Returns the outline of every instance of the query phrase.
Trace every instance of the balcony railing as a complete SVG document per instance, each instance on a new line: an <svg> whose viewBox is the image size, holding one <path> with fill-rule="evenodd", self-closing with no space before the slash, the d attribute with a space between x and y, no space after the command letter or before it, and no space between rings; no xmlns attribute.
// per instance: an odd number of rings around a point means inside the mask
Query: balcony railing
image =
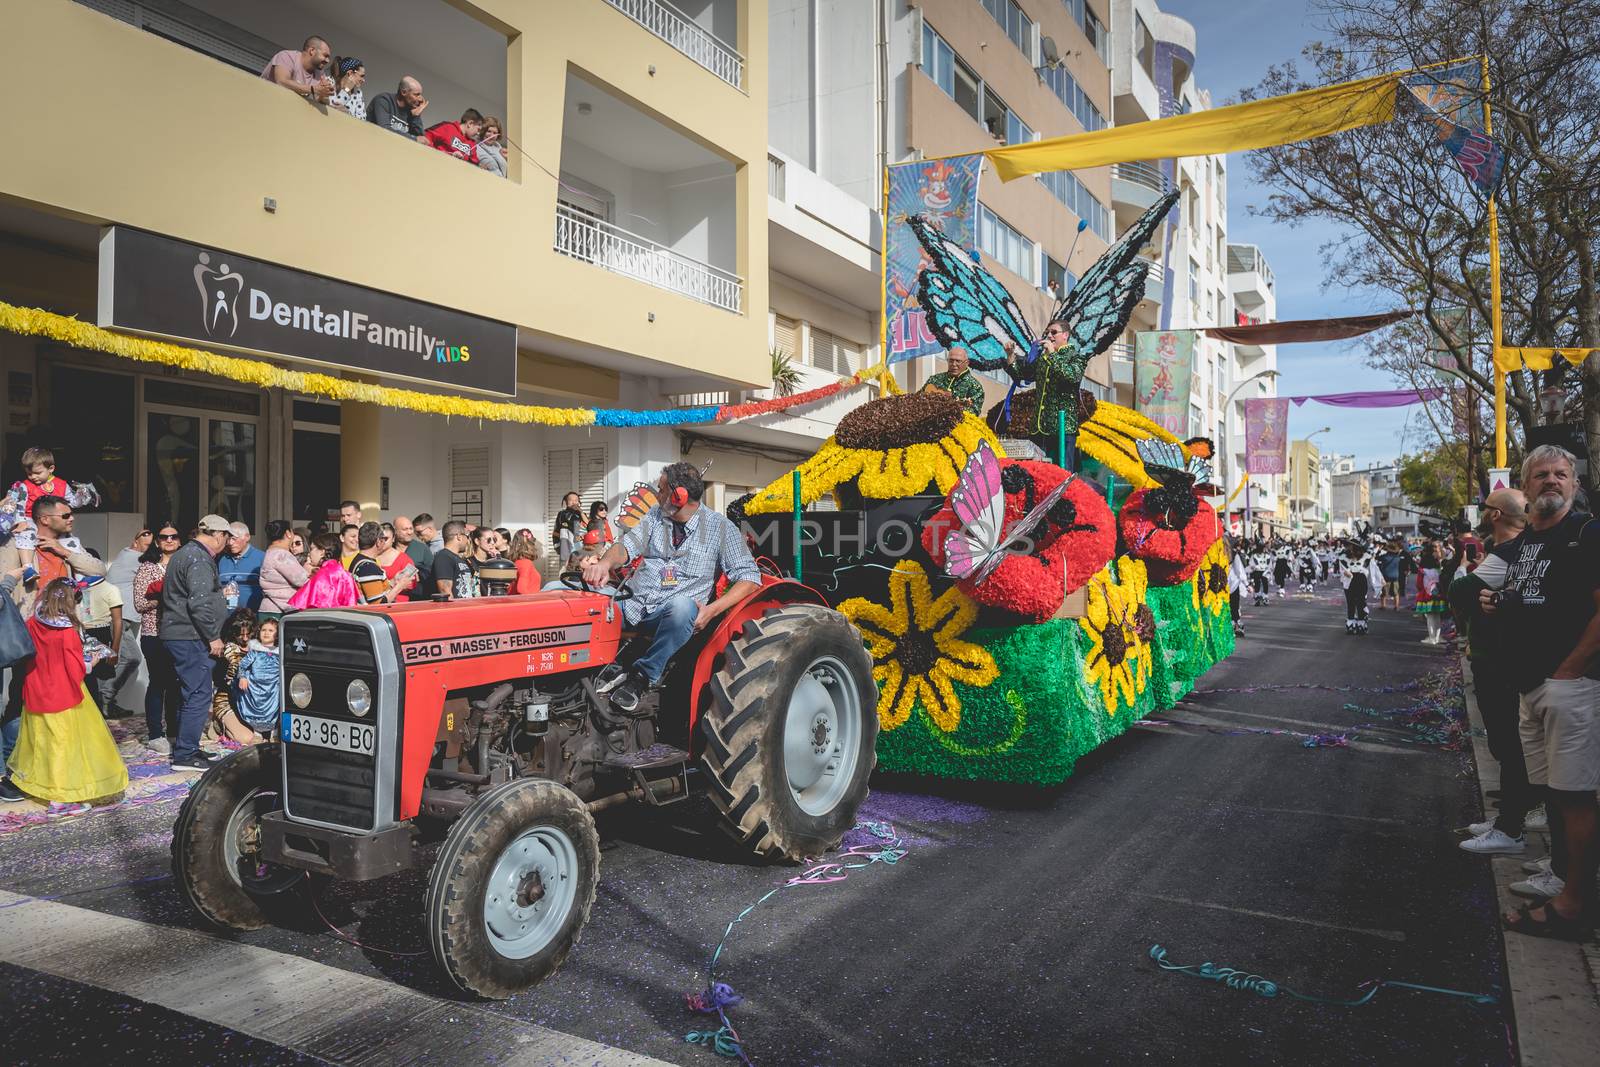
<svg viewBox="0 0 1600 1067"><path fill-rule="evenodd" d="M1139 261L1144 263L1149 267L1146 279L1146 298L1160 300L1160 291L1164 284L1165 274L1164 264L1139 256Z"/></svg>
<svg viewBox="0 0 1600 1067"><path fill-rule="evenodd" d="M719 78L736 88L743 89L744 59L740 54L664 0L605 0L613 7Z"/></svg>
<svg viewBox="0 0 1600 1067"><path fill-rule="evenodd" d="M1163 195L1170 190L1170 182L1157 165L1141 161L1116 163L1112 165L1112 178L1124 180L1144 187Z"/></svg>
<svg viewBox="0 0 1600 1067"><path fill-rule="evenodd" d="M649 284L734 313L741 312L743 286L741 277L716 267L690 258L586 213L558 203L554 248L558 252Z"/></svg>
<svg viewBox="0 0 1600 1067"><path fill-rule="evenodd" d="M785 161L775 156L769 155L768 160L768 183L769 195L781 201L786 199L786 166Z"/></svg>

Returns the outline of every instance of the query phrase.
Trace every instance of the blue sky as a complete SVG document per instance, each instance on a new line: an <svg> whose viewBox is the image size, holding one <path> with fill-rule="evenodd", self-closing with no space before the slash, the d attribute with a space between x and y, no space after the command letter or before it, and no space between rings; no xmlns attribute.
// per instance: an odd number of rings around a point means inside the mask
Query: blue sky
<svg viewBox="0 0 1600 1067"><path fill-rule="evenodd" d="M1321 16L1306 0L1160 0L1161 9L1189 21L1196 29L1196 85L1211 92L1213 104L1219 106L1260 81L1269 65L1300 59L1302 46L1320 38ZM1381 295L1323 288L1325 272L1320 247L1340 236L1340 228L1324 222L1287 228L1252 215L1248 206L1264 204L1268 192L1253 181L1243 154L1229 160L1228 241L1260 246L1276 276L1279 319L1297 319L1368 313L1391 309ZM1332 430L1315 438L1322 452L1355 453L1357 466L1393 460L1403 451L1401 436L1411 408L1356 412L1311 403L1291 407L1290 436L1301 437L1326 425ZM1394 388L1396 384L1386 375L1367 366L1348 342L1279 346L1280 396Z"/></svg>

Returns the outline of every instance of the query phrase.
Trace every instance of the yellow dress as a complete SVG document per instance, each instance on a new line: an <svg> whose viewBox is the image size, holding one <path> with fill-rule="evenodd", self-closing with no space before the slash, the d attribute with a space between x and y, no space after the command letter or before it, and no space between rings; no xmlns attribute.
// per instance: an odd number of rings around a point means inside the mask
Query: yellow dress
<svg viewBox="0 0 1600 1067"><path fill-rule="evenodd" d="M111 734L88 691L80 685L82 698L77 705L60 712L45 714L23 711L18 739L10 759L10 776L16 787L33 798L46 801L75 802L114 797L126 789L130 778Z"/></svg>

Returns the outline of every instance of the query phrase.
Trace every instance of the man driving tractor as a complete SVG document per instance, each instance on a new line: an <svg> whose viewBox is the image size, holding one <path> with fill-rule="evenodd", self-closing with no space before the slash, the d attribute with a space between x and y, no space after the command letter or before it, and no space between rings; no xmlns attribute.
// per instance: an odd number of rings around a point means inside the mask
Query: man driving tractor
<svg viewBox="0 0 1600 1067"><path fill-rule="evenodd" d="M627 624L650 640L647 650L630 665L610 665L597 676L596 692L604 694L621 710L632 713L646 693L659 685L669 660L699 629L760 589L760 573L739 528L727 517L700 504L705 484L694 465L681 462L666 466L657 482L658 504L601 557L584 562L581 574L586 585L599 587L612 580L618 570L636 560L640 561L628 584L634 595L620 602ZM720 572L729 582L721 596L710 599Z"/></svg>

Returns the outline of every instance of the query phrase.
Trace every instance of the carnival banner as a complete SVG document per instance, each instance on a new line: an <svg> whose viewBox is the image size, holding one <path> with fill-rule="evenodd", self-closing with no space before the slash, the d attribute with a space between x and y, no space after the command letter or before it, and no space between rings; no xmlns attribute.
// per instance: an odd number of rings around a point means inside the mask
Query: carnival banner
<svg viewBox="0 0 1600 1067"><path fill-rule="evenodd" d="M1188 435L1189 412L1195 331L1138 332L1136 339L1134 377L1136 410L1167 431L1181 438Z"/></svg>
<svg viewBox="0 0 1600 1067"><path fill-rule="evenodd" d="M926 255L906 220L909 215L922 215L934 223L948 239L968 250L976 244L977 191L983 156L975 155L951 159L893 165L888 168L888 202L887 262L885 279L884 312L888 322L889 364L940 351L943 347L928 326L917 302L917 276L926 263Z"/></svg>
<svg viewBox="0 0 1600 1067"><path fill-rule="evenodd" d="M1406 76L1402 81L1430 113L1438 131L1437 137L1475 187L1487 196L1497 184L1504 164L1504 152L1486 133L1482 103L1482 68L1478 60L1466 60L1453 65Z"/></svg>
<svg viewBox="0 0 1600 1067"><path fill-rule="evenodd" d="M1289 398L1247 398L1245 405L1246 471L1252 474L1282 474L1287 472L1287 431Z"/></svg>

